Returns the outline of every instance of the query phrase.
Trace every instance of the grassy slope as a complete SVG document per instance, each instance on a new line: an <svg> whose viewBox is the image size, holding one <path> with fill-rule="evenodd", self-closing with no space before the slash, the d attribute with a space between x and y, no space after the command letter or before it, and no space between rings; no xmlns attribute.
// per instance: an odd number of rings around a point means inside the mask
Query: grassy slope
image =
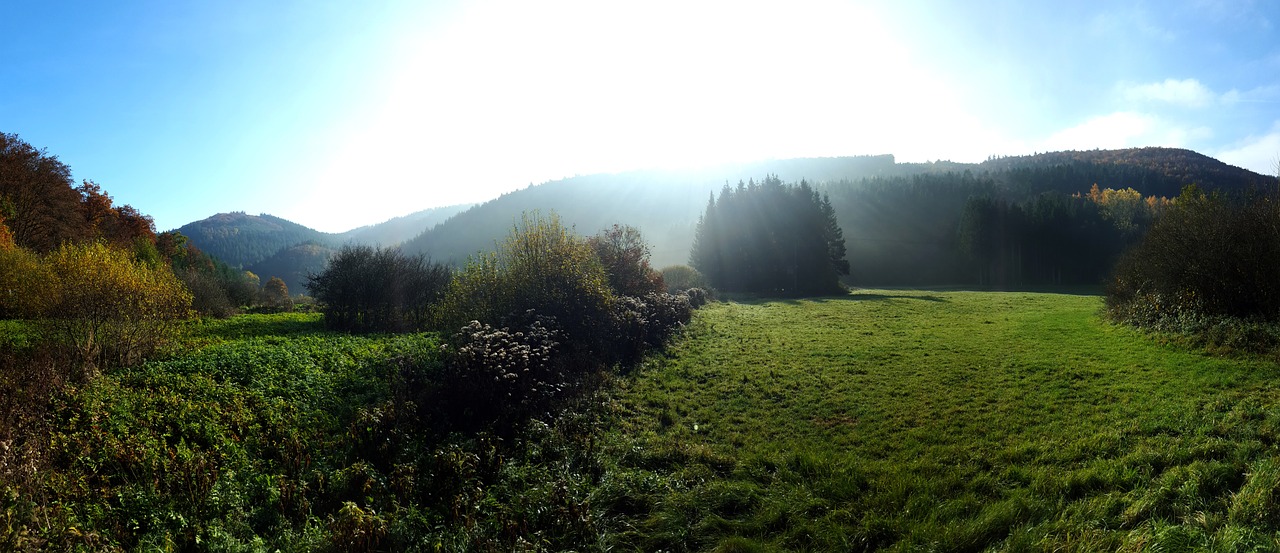
<svg viewBox="0 0 1280 553"><path fill-rule="evenodd" d="M685 340L623 384L615 463L595 496L598 507L621 520L615 542L627 548L687 550L842 550L889 547L901 550L1117 550L1179 545L1228 550L1257 544L1272 549L1280 522L1280 465L1276 460L1280 423L1274 363L1214 358L1158 344L1136 332L1100 322L1098 297L1043 294L892 291L813 301L712 304L698 315Z"/></svg>

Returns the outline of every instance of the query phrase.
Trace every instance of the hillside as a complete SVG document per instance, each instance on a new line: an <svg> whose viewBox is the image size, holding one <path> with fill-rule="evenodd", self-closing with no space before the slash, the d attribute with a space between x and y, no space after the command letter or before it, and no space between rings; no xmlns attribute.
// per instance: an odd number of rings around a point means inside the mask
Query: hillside
<svg viewBox="0 0 1280 553"><path fill-rule="evenodd" d="M332 247L314 242L306 242L283 248L271 256L245 268L261 277L264 281L273 276L282 278L291 294L306 294L307 275L322 272L336 250Z"/></svg>
<svg viewBox="0 0 1280 553"><path fill-rule="evenodd" d="M991 159L981 163L897 163L892 155L790 159L683 170L648 170L571 177L513 191L481 205L435 208L339 234L326 234L270 215L220 214L178 229L198 247L233 266L264 268L297 276L327 257L313 249L283 253L276 261L264 262L284 249L303 243L329 249L351 242L388 246L400 244L407 253L424 253L439 261L459 265L475 253L493 248L525 211L554 212L581 234L591 235L615 223L639 227L650 244L655 267L686 263L698 219L710 197L725 186L774 174L787 183L806 179L830 196L840 218L855 266L854 284L893 284L956 283L967 270L956 254L956 230L967 198L986 195L1008 202L1028 202L1047 192L1063 196L1087 192L1095 183L1104 188L1133 188L1148 196L1175 197L1185 185L1195 183L1203 188L1236 191L1265 188L1276 179L1226 164L1193 151L1169 148L1135 148L1119 150L1067 151ZM1077 275L1080 280L1094 279L1109 261L1101 258ZM282 276L294 291L296 280L269 272L259 276Z"/></svg>
<svg viewBox="0 0 1280 553"><path fill-rule="evenodd" d="M299 243L308 242L330 245L336 241L334 235L324 233L269 214L249 215L243 212L217 214L206 219L185 225L176 230L189 238L192 244L216 258L234 267L248 267L271 256L282 249ZM264 279L272 275L261 275Z"/></svg>
<svg viewBox="0 0 1280 553"><path fill-rule="evenodd" d="M197 247L231 266L250 269L264 279L274 275L284 279L292 291L296 291L294 284L301 281L290 275L298 275L322 266L333 250L345 244L356 243L391 247L419 234L471 206L457 205L427 209L381 223L362 227L341 233L325 233L269 214L249 215L243 212L224 213L182 226L176 230L189 238ZM308 247L294 248L300 244Z"/></svg>
<svg viewBox="0 0 1280 553"><path fill-rule="evenodd" d="M554 212L583 235L593 234L613 224L625 224L640 228L651 247L654 266L686 263L697 220L711 194L724 186L773 174L786 181L800 180L825 181L893 175L902 170L891 155L830 158L809 158L726 165L694 170L648 170L574 177L545 183L509 193L460 214L404 244L402 248L411 253L425 253L440 261L461 264L472 254L493 248L524 211Z"/></svg>
<svg viewBox="0 0 1280 553"><path fill-rule="evenodd" d="M397 245L416 236L455 215L472 207L472 203L459 205L430 208L373 225L361 227L335 235L341 243L351 242L371 245L390 246Z"/></svg>
<svg viewBox="0 0 1280 553"><path fill-rule="evenodd" d="M1147 195L1175 197L1184 185L1195 183L1205 188L1241 191L1261 187L1275 180L1188 150L1160 148L1045 153L1029 156L998 158L974 164L941 161L930 163L896 163L893 156L794 159L724 166L694 171L642 171L575 177L546 183L510 193L462 213L404 244L407 252L424 252L439 260L458 264L477 251L492 249L524 210L554 211L582 234L592 234L614 223L638 226L652 246L655 266L686 263L698 219L710 195L725 185L773 174L788 182L806 179L831 195L847 238L876 240L881 244L926 244L913 254L923 258L938 256L940 248L953 248L954 232L966 199L975 194L1000 197L1010 201L1024 201L1046 192L1068 195L1087 192L1093 184L1119 189L1132 187ZM926 278L910 266L891 273L911 278ZM933 283L955 278L950 269L930 276Z"/></svg>

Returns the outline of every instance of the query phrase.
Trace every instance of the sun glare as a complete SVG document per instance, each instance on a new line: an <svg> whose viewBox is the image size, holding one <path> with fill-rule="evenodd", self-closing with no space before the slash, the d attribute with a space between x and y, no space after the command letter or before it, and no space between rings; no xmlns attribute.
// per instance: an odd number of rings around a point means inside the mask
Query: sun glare
<svg viewBox="0 0 1280 553"><path fill-rule="evenodd" d="M884 27L875 9L844 3L814 3L783 9L765 5L672 2L629 5L590 2L553 4L513 2L472 6L446 32L421 39L405 38L402 56L392 61L383 93L341 137L316 180L321 188L337 190L351 182L394 183L405 201L437 204L482 201L514 186L579 174L653 167L684 167L754 159L884 153L921 160L938 151L978 160L989 153L957 150L967 136L985 132L975 118L965 115L952 91Z"/></svg>

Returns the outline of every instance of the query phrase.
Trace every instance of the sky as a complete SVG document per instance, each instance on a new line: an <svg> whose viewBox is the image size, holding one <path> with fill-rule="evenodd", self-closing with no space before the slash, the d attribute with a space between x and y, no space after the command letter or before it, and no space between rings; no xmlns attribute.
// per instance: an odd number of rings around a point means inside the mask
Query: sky
<svg viewBox="0 0 1280 553"><path fill-rule="evenodd" d="M77 180L93 179L117 200L153 216L158 230L172 229L220 212L270 213L323 231L338 232L436 206L481 202L532 184L575 175L795 157L894 154L898 161L964 161L1057 150L1162 146L1189 148L1264 174L1276 174L1280 150L1280 2L1191 0L1033 2L1028 0L707 2L695 1L427 1L222 0L217 2L8 0L0 9L0 28L7 50L0 68L0 132L12 133L66 162Z"/></svg>

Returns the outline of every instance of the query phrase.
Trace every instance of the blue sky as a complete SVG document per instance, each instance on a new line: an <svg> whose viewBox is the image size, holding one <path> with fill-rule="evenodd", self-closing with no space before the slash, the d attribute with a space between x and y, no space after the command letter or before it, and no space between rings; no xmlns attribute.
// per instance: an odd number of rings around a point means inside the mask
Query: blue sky
<svg viewBox="0 0 1280 553"><path fill-rule="evenodd" d="M80 179L94 179L116 198L154 216L160 231L232 209L275 214L325 231L340 231L433 206L482 201L527 185L574 174L755 159L893 153L900 161L969 160L1053 150L1159 146L1187 147L1259 172L1274 173L1280 147L1280 3L1179 0L1141 2L907 1L825 2L444 2L402 1L40 2L21 0L4 5L0 25L9 55L0 67L0 128L61 157Z"/></svg>

